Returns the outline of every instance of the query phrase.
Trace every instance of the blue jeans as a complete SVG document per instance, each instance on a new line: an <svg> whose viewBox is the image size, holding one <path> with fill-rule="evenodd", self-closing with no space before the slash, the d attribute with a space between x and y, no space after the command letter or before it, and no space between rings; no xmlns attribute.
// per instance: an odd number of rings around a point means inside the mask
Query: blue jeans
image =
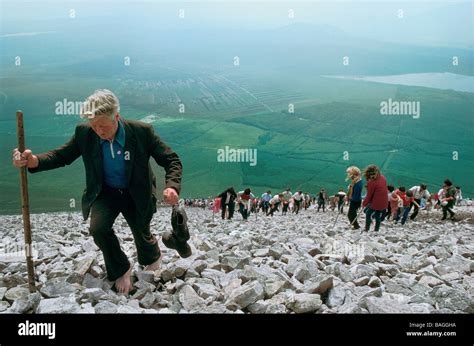
<svg viewBox="0 0 474 346"><path fill-rule="evenodd" d="M397 213L396 222L398 222L400 218L400 214L402 214L402 219L401 224L404 225L408 217L410 210L410 206L405 206L403 209L402 213L400 207Z"/></svg>
<svg viewBox="0 0 474 346"><path fill-rule="evenodd" d="M366 224L365 229L367 232L370 228L371 221L373 216L375 220L375 226L374 231L378 232L380 227L381 221L381 215L382 211L380 210L374 210L369 207L367 207L366 212Z"/></svg>
<svg viewBox="0 0 474 346"><path fill-rule="evenodd" d="M239 203L239 211L241 214L244 220L246 220L248 217L250 213L249 212L245 205L241 203Z"/></svg>

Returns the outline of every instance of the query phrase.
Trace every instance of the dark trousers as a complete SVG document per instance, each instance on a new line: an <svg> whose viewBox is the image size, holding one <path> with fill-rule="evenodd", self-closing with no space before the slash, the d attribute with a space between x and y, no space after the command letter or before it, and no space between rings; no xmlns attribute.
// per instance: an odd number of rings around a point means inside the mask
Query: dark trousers
<svg viewBox="0 0 474 346"><path fill-rule="evenodd" d="M246 207L244 204L240 203L239 204L239 211L241 214L244 220L246 220L248 217L250 213L250 212Z"/></svg>
<svg viewBox="0 0 474 346"><path fill-rule="evenodd" d="M269 206L269 201L262 201L261 203L261 207L264 213L266 214L268 212Z"/></svg>
<svg viewBox="0 0 474 346"><path fill-rule="evenodd" d="M414 220L416 217L419 211L419 207L412 202L410 206L410 207L414 207L414 209L412 215L410 217L411 220ZM415 199L415 202L418 203L419 206L421 202L421 199Z"/></svg>
<svg viewBox="0 0 474 346"><path fill-rule="evenodd" d="M382 211L382 215L381 219L382 223L385 219L389 220L391 215L391 206L389 201L387 208Z"/></svg>
<svg viewBox="0 0 474 346"><path fill-rule="evenodd" d="M375 221L375 226L374 231L378 232L380 227L381 221L381 215L382 211L380 210L374 210L369 207L367 207L366 216L366 224L365 229L367 232L370 228L370 225L372 220L372 216L374 217Z"/></svg>
<svg viewBox="0 0 474 346"><path fill-rule="evenodd" d="M338 200L338 207L337 207L339 212L342 213L343 213L344 201Z"/></svg>
<svg viewBox="0 0 474 346"><path fill-rule="evenodd" d="M403 225L405 224L409 214L411 207L409 206L404 206L402 210L402 208L399 208L395 221L396 223L400 220L400 216L402 216L402 219L401 224Z"/></svg>
<svg viewBox="0 0 474 346"><path fill-rule="evenodd" d="M113 189L105 187L92 205L91 210L90 232L93 237L95 243L103 253L108 279L114 281L124 275L130 269L130 264L126 255L121 249L119 241L112 228L115 220L120 213L124 216L132 232L137 251L138 262L142 265L148 265L158 260L161 254L158 246L158 242L154 235L150 233L150 222L153 214L145 217L137 212L135 205L128 191Z"/></svg>
<svg viewBox="0 0 474 346"><path fill-rule="evenodd" d="M301 201L299 200L295 200L294 203L294 211L297 215L300 209Z"/></svg>
<svg viewBox="0 0 474 346"><path fill-rule="evenodd" d="M266 214L269 215L273 216L274 212L279 210L278 209L280 203L276 203L272 206L270 206L270 211Z"/></svg>
<svg viewBox="0 0 474 346"><path fill-rule="evenodd" d="M447 214L449 211L450 217L453 217L455 213L454 212L452 209L454 207L454 203L449 203L445 206L442 206L443 215L443 219L445 219L447 218Z"/></svg>
<svg viewBox="0 0 474 346"><path fill-rule="evenodd" d="M360 226L357 220L357 212L361 205L361 201L350 201L348 215L349 220L356 230L360 228Z"/></svg>
<svg viewBox="0 0 474 346"><path fill-rule="evenodd" d="M221 213L222 219L225 219L226 207L228 207L228 217L226 218L231 219L233 217L234 209L234 203L230 203L228 204L223 204L222 208L222 212Z"/></svg>
<svg viewBox="0 0 474 346"><path fill-rule="evenodd" d="M320 208L322 207L324 213L325 209L325 200L318 200L318 207L317 211L319 212Z"/></svg>
<svg viewBox="0 0 474 346"><path fill-rule="evenodd" d="M282 214L286 214L289 206L289 202L285 201L283 203Z"/></svg>

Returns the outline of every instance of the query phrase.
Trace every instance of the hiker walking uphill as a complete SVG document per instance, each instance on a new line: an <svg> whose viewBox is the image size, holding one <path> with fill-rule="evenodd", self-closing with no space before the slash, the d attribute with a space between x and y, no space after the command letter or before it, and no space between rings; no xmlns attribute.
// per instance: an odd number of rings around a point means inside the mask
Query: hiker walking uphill
<svg viewBox="0 0 474 346"><path fill-rule="evenodd" d="M362 200L362 196L363 182L361 176L361 172L359 168L355 166L351 166L346 170L347 176L346 180L350 180L351 182L348 193L346 198L349 200L349 205L348 218L350 222L354 229L359 229L360 227L357 218L357 211L361 206Z"/></svg>
<svg viewBox="0 0 474 346"><path fill-rule="evenodd" d="M346 194L343 190L342 187L335 196L337 199L337 208L339 213L343 213L343 210Z"/></svg>
<svg viewBox="0 0 474 346"><path fill-rule="evenodd" d="M302 191L298 191L292 196L294 203L294 208L293 212L297 215L301 207L301 203L303 202L304 197Z"/></svg>
<svg viewBox="0 0 474 346"><path fill-rule="evenodd" d="M398 214L403 206L403 201L400 196L398 192L401 187L397 190L393 190L393 186L388 186L388 191L393 191L388 195L390 196L389 201L390 210L392 221L395 221Z"/></svg>
<svg viewBox="0 0 474 346"><path fill-rule="evenodd" d="M267 212L267 216L269 215L273 217L274 212L277 211L278 211L279 206L282 202L283 198L283 194L280 193L280 194L273 196L271 200L269 201L270 207L268 214Z"/></svg>
<svg viewBox="0 0 474 346"><path fill-rule="evenodd" d="M444 194L443 198L442 198L440 203L442 208L443 214L443 216L441 220L445 220L447 217L447 213L449 212L451 221L452 220L454 220L455 212L451 209L453 209L455 202L456 190L452 183L449 179L446 179L443 186Z"/></svg>
<svg viewBox="0 0 474 346"><path fill-rule="evenodd" d="M411 221L415 219L419 211L419 205L421 204L421 200L424 199L427 201L429 200L431 195L427 189L427 185L425 184L421 184L418 186L413 186L409 191L413 192L414 202L417 202L410 205L414 207L414 209L412 214L410 217Z"/></svg>
<svg viewBox="0 0 474 346"><path fill-rule="evenodd" d="M456 206L460 206L463 198L462 195L462 191L460 187L461 186L456 186L455 203Z"/></svg>
<svg viewBox="0 0 474 346"><path fill-rule="evenodd" d="M272 195L270 190L268 190L268 191L261 195L261 208L265 214L267 214L269 209L269 203L272 198Z"/></svg>
<svg viewBox="0 0 474 346"><path fill-rule="evenodd" d="M364 176L367 181L367 193L361 207L366 208L366 220L365 231L368 232L372 221L372 216L374 216L375 222L375 226L374 231L378 232L380 227L381 219L381 214L388 204L388 195L386 179L381 173L379 169L376 165L368 165L364 171Z"/></svg>
<svg viewBox="0 0 474 346"><path fill-rule="evenodd" d="M237 201L239 204L239 211L242 216L244 220L247 220L252 206L252 201L255 197L251 192L251 188L246 188L245 190L238 192L237 197Z"/></svg>
<svg viewBox="0 0 474 346"><path fill-rule="evenodd" d="M282 201L282 206L283 204L282 211L282 215L286 215L289 205L291 197L292 199L292 194L289 187L285 190L285 191L281 193L283 198Z"/></svg>
<svg viewBox="0 0 474 346"><path fill-rule="evenodd" d="M165 188L162 194L166 203L173 205L177 204L181 187L182 165L179 156L159 138L151 125L139 121L127 120L119 115L119 100L110 90L97 90L85 100L80 117L87 118L87 122L78 125L72 138L62 146L46 153L35 155L30 150L26 150L20 155L16 148L13 153L13 164L17 167L27 166L30 173L49 170L72 164L81 155L83 159L86 175L86 187L82 200L82 212L85 220L91 215L90 233L98 247L103 253L108 279L115 282L115 286L119 293L128 293L132 287L131 278L132 265L123 251L112 227L117 216L122 213L131 229L137 250L138 262L148 270L154 271L159 268L161 254L157 240L150 230L150 222L156 210L157 195L155 178L149 162L151 156L165 171ZM192 253L187 241L190 237L186 224L186 218L181 210L174 208L172 219L173 232L164 234L162 241L168 247L176 250L185 258Z"/></svg>
<svg viewBox="0 0 474 346"><path fill-rule="evenodd" d="M336 195L329 197L329 209L332 211L336 210L337 205L337 201L338 199Z"/></svg>
<svg viewBox="0 0 474 346"><path fill-rule="evenodd" d="M309 206L310 206L311 202L311 197L309 193L307 191L304 195L304 208L306 211Z"/></svg>
<svg viewBox="0 0 474 346"><path fill-rule="evenodd" d="M399 220L401 215L403 215L402 218L401 224L403 225L405 224L409 214L411 207L412 203L413 204L419 208L419 205L415 200L413 196L413 191L409 190L405 192L405 188L404 187L400 187L399 192L399 196L402 200L403 204L403 208L399 208L398 211L395 221L396 224Z"/></svg>
<svg viewBox="0 0 474 346"><path fill-rule="evenodd" d="M227 219L232 219L234 213L235 203L235 199L237 198L237 194L232 186L228 188L216 197L221 197L220 209L221 207L221 215L222 219L225 219L226 213L227 211Z"/></svg>
<svg viewBox="0 0 474 346"><path fill-rule="evenodd" d="M435 194L434 198L436 202L434 207L436 208L434 209L439 209L441 206L441 200L445 197L445 193L446 193L444 185L443 185L441 189L439 190L437 194Z"/></svg>
<svg viewBox="0 0 474 346"><path fill-rule="evenodd" d="M388 202L387 207L382 213L381 221L382 223L385 219L389 220L392 214L391 209L392 211L392 201L391 203L392 194L394 190L394 186L392 185L387 185L388 195ZM398 196L397 199L398 201ZM395 216L396 218L396 213Z"/></svg>
<svg viewBox="0 0 474 346"><path fill-rule="evenodd" d="M324 213L325 211L325 205L327 197L327 195L325 191L325 189L321 189L319 193L318 194L317 201L318 207L317 211L319 212L320 208L322 207Z"/></svg>

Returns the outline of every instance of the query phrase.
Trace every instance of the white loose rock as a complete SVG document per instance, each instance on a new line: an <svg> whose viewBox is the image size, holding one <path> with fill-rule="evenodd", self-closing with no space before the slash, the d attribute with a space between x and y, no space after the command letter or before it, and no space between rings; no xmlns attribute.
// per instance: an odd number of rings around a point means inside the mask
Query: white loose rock
<svg viewBox="0 0 474 346"><path fill-rule="evenodd" d="M189 312L197 310L198 311L202 309L206 305L204 299L199 296L193 288L189 285L184 285L179 292L179 301L185 310Z"/></svg>
<svg viewBox="0 0 474 346"><path fill-rule="evenodd" d="M71 296L72 297L62 297L47 299L42 299L40 302L36 312L40 314L50 314L71 313L78 313L81 309L80 305L76 303L75 299Z"/></svg>
<svg viewBox="0 0 474 346"><path fill-rule="evenodd" d="M98 314L112 314L117 313L118 309L117 305L114 304L108 301L102 301L100 302L94 306L95 313Z"/></svg>
<svg viewBox="0 0 474 346"><path fill-rule="evenodd" d="M233 310L246 308L249 305L264 297L264 290L262 285L257 281L253 281L245 284L233 290L229 296L225 304L229 309Z"/></svg>
<svg viewBox="0 0 474 346"><path fill-rule="evenodd" d="M322 302L320 298L320 295L316 294L303 293L299 293L294 295L287 305L291 310L297 313L305 313L314 312L318 310L321 306Z"/></svg>

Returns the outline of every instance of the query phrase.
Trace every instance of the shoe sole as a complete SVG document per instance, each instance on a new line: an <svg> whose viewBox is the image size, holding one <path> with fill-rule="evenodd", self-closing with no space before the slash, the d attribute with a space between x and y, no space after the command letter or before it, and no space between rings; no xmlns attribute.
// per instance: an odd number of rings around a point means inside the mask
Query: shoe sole
<svg viewBox="0 0 474 346"><path fill-rule="evenodd" d="M192 255L192 251L189 245L190 244L185 243L186 247L186 249L185 251L181 251L177 249L174 242L171 240L167 240L166 238L162 237L162 241L165 246L170 249L177 251L181 258L186 258Z"/></svg>

